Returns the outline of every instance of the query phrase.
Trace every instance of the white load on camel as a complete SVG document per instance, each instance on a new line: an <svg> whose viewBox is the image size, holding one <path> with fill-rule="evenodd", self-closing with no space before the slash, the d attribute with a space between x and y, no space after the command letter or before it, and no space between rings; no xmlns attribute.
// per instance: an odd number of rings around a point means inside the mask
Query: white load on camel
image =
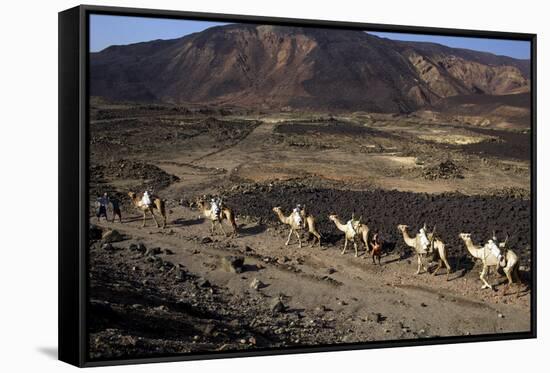
<svg viewBox="0 0 550 373"><path fill-rule="evenodd" d="M303 224L303 220L301 214L301 207L302 206L298 205L293 209L292 217L293 216L294 221L298 226L302 226Z"/></svg>
<svg viewBox="0 0 550 373"><path fill-rule="evenodd" d="M353 235L357 234L358 222L356 219L355 221L352 217L346 224L349 230L350 230L355 234Z"/></svg>
<svg viewBox="0 0 550 373"><path fill-rule="evenodd" d="M502 246L497 244L494 239L490 239L487 243L486 245L489 249L492 254L496 257L499 262L501 262L502 258L502 252L499 246Z"/></svg>
<svg viewBox="0 0 550 373"><path fill-rule="evenodd" d="M152 203L150 196L148 192L149 191L145 191L144 193L141 201L142 205L146 206L150 206Z"/></svg>
<svg viewBox="0 0 550 373"><path fill-rule="evenodd" d="M422 247L424 250L429 251L430 241L428 238L426 231L425 227L421 228L419 232L420 234L420 243Z"/></svg>
<svg viewBox="0 0 550 373"><path fill-rule="evenodd" d="M211 212L218 220L220 215L222 202L220 198L212 198L211 201Z"/></svg>

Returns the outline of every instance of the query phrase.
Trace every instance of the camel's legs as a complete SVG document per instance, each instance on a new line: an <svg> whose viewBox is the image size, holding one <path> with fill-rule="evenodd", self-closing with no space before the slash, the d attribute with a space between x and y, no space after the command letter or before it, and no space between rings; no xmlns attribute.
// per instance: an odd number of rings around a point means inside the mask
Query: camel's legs
<svg viewBox="0 0 550 373"><path fill-rule="evenodd" d="M447 260L447 259L442 257L441 259L445 265L445 266L447 270L446 276L447 282L449 278L449 274L451 273L451 267Z"/></svg>
<svg viewBox="0 0 550 373"><path fill-rule="evenodd" d="M214 221L211 220L211 234L214 235Z"/></svg>
<svg viewBox="0 0 550 373"><path fill-rule="evenodd" d="M343 250L341 254L343 255L347 249L348 241L347 237L345 237L345 242Z"/></svg>
<svg viewBox="0 0 550 373"><path fill-rule="evenodd" d="M504 272L508 280L508 285L511 285L513 283L512 272L513 268L504 268Z"/></svg>
<svg viewBox="0 0 550 373"><path fill-rule="evenodd" d="M315 232L309 232L312 233L317 240L318 240L319 246L320 248L321 246L321 238L319 234ZM315 240L312 244L313 247L315 244Z"/></svg>
<svg viewBox="0 0 550 373"><path fill-rule="evenodd" d="M436 266L436 267L432 273L432 276L436 276L437 272L438 272L442 265L442 261L440 258Z"/></svg>
<svg viewBox="0 0 550 373"><path fill-rule="evenodd" d="M491 285L486 281L485 276L487 274L488 268L485 264L480 275L480 277L481 281L485 284L482 287L482 289L488 288L493 289Z"/></svg>
<svg viewBox="0 0 550 373"><path fill-rule="evenodd" d="M160 226L158 222L152 209L150 208L149 207L149 212L150 212L157 226L157 228L160 228Z"/></svg>
<svg viewBox="0 0 550 373"><path fill-rule="evenodd" d="M293 232L293 229L291 228L289 233L288 238L285 244L287 246L289 245L290 239Z"/></svg>
<svg viewBox="0 0 550 373"><path fill-rule="evenodd" d="M221 221L222 220L218 220L218 223L224 236L228 236L227 235L223 227L223 225Z"/></svg>
<svg viewBox="0 0 550 373"><path fill-rule="evenodd" d="M355 252L355 256L357 259L358 255L358 246L355 240L353 241Z"/></svg>
<svg viewBox="0 0 550 373"><path fill-rule="evenodd" d="M145 227L146 225L146 210L143 210L143 222L142 227Z"/></svg>
<svg viewBox="0 0 550 373"><path fill-rule="evenodd" d="M504 289L503 296L506 296L507 291L509 288L512 283L513 285L512 273L511 273L513 268L508 268L504 267L503 270L508 280L508 282L505 287Z"/></svg>
<svg viewBox="0 0 550 373"><path fill-rule="evenodd" d="M372 250L373 249L369 246L368 241L368 237L367 235L363 235L362 240L364 244L366 252L370 253Z"/></svg>
<svg viewBox="0 0 550 373"><path fill-rule="evenodd" d="M421 260L420 260L422 268L425 272L428 272L428 270L424 263L422 259L422 258L421 256Z"/></svg>
<svg viewBox="0 0 550 373"><path fill-rule="evenodd" d="M422 262L421 255L419 254L417 254L417 259L418 265L416 275L420 274L421 268L421 267L423 268L424 266Z"/></svg>
<svg viewBox="0 0 550 373"><path fill-rule="evenodd" d="M417 258L418 264L417 272L416 273L417 275L421 273L421 269L422 269L426 272L428 272L427 268L426 267L423 262L422 258L422 254L417 254Z"/></svg>
<svg viewBox="0 0 550 373"><path fill-rule="evenodd" d="M294 231L294 232L298 240L299 244L299 248L301 248L302 247L300 234L299 234L297 230Z"/></svg>

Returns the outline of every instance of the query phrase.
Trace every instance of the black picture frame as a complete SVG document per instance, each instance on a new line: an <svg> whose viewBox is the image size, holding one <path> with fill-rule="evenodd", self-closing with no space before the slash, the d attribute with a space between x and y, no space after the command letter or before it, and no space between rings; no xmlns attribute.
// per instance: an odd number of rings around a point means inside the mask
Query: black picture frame
<svg viewBox="0 0 550 373"><path fill-rule="evenodd" d="M59 300L59 335L59 360L81 367L159 362L164 362L256 356L411 346L536 338L537 332L536 304L537 272L536 171L536 87L537 83L536 34L390 25L335 21L283 18L145 9L81 5L59 13L59 235ZM531 41L531 241L532 245L531 328L529 332L452 337L439 337L424 339L369 342L353 344L323 345L307 347L230 352L214 352L130 359L91 361L87 359L86 319L87 315L87 251L89 216L87 199L88 187L88 74L89 31L88 22L90 14L100 14L178 19L248 23L260 23L293 26L317 26L328 28L402 32L417 34L481 37L498 39Z"/></svg>

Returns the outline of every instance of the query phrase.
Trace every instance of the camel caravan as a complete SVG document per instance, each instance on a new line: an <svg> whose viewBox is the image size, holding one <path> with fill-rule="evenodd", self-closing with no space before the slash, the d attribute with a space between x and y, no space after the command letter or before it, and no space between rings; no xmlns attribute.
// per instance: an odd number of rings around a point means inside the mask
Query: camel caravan
<svg viewBox="0 0 550 373"><path fill-rule="evenodd" d="M519 257L514 251L508 248L508 236L504 242L498 242L494 231L493 236L482 246L474 244L470 233L460 233L459 237L464 243L466 250L475 259L479 259L483 265L479 277L482 283L482 289L494 289L487 279L490 268L502 269L508 280L506 290L511 284L520 282L519 273ZM446 272L446 279L449 280L449 276L452 271L448 258L448 252L442 238L437 235L435 228L429 233L425 223L417 233L411 237L408 225L398 225L397 229L402 235L404 243L413 250L417 260L417 275L430 272L425 263L429 259L437 263L431 274L435 276L444 265ZM327 217L344 236L344 245L341 254L345 254L349 243L353 244L355 257L359 257L359 246L363 246L365 252L371 255L373 264L381 265L381 260L384 244L379 232L371 232L366 224L361 222L362 217L356 219L354 215L347 222L342 222L339 216L335 214L331 214ZM317 219L311 214L306 211L306 207L298 204L289 215L285 215L280 205L272 208L279 222L290 229L285 245L289 246L293 236L297 238L298 247L302 249L302 232L314 237L312 245L321 247L322 236L317 228ZM211 223L210 232L213 236L217 225L223 235L228 236L223 226L226 221L231 227L231 237L238 237L238 230L234 211L223 203L221 197L215 197L208 200L205 196L197 198L195 202L202 216ZM157 214L162 218L162 228L166 227L167 218L164 200L147 192L139 194L132 192L128 193L133 206L144 214L142 227L146 227L146 215L150 214L159 229L161 225L157 219ZM109 199L106 193L96 200L98 222L102 216L108 221L106 208L110 202L113 207L113 221L116 215L122 223L118 199L114 198Z"/></svg>

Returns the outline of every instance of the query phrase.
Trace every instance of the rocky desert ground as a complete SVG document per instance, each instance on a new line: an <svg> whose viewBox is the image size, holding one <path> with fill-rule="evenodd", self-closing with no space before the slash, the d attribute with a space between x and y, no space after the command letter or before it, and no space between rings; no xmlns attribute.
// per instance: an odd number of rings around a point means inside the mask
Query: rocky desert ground
<svg viewBox="0 0 550 373"><path fill-rule="evenodd" d="M89 345L91 359L105 359L248 349L258 349L517 332L530 330L531 268L530 133L528 127L513 124L495 125L457 112L435 113L420 111L409 114L378 114L366 112L265 112L220 106L116 103L94 97L90 117ZM491 272L490 279L496 290L482 289L479 274L482 265L471 258L457 234L468 231L476 243L485 243L494 230L501 239L509 235L509 246L519 254L521 283L506 289L503 274ZM407 224L414 233L426 222L447 245L452 271L447 282L445 271L415 275L416 259L397 229L397 224ZM333 212L346 221L354 214L385 240L380 266L374 264L361 245L358 259L351 250L342 256L343 235L327 217ZM271 209L279 205L287 215L298 202L317 218L323 244L315 247L305 233L302 249L293 241L285 247L288 229L279 222ZM210 234L210 224L195 206L197 196L219 196L237 213L238 237ZM142 214L133 207L126 192L150 190L167 202L168 227L158 229L149 215L143 229ZM105 191L122 202L123 222L96 221L94 199Z"/></svg>

